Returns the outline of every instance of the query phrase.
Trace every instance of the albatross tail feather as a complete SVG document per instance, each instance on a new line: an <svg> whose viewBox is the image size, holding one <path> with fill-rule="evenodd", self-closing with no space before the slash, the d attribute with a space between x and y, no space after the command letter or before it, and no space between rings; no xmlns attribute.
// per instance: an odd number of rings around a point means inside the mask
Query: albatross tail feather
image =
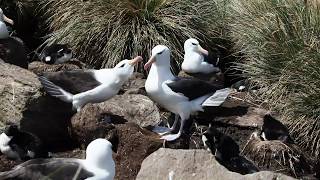
<svg viewBox="0 0 320 180"><path fill-rule="evenodd" d="M39 80L45 89L50 95L58 98L62 100L63 101L68 102L72 102L73 98L73 94L70 93L64 90L60 87L56 85L50 81L45 77L43 76L38 76Z"/></svg>
<svg viewBox="0 0 320 180"><path fill-rule="evenodd" d="M223 103L230 93L230 88L226 88L218 90L215 93L205 100L202 104L202 106L219 106Z"/></svg>

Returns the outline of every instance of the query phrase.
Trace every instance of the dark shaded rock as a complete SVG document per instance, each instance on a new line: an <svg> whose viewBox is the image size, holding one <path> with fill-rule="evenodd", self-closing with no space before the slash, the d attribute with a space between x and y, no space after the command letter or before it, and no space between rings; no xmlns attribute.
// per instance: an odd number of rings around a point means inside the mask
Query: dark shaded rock
<svg viewBox="0 0 320 180"><path fill-rule="evenodd" d="M179 77L188 78L194 78L202 80L215 85L221 85L222 88L224 86L224 82L223 75L222 73L211 73L209 74L195 73L192 74L184 72L185 71L180 71L178 75Z"/></svg>
<svg viewBox="0 0 320 180"><path fill-rule="evenodd" d="M6 158L6 156L4 156L4 155L0 153L1 154L0 157L0 162L1 160L0 167L0 172L11 170L12 168L22 162L17 161L14 161Z"/></svg>
<svg viewBox="0 0 320 180"><path fill-rule="evenodd" d="M26 69L28 68L27 55L27 51L21 39L10 37L5 39L0 39L0 59L2 59L7 63L8 63L19 66Z"/></svg>
<svg viewBox="0 0 320 180"><path fill-rule="evenodd" d="M117 127L119 138L119 142L117 154L113 157L116 163L116 175L115 179L134 179L138 173L140 169L142 161L150 154L157 150L162 146L162 142L157 134L151 132L141 128L137 125L132 123L123 124L117 125Z"/></svg>
<svg viewBox="0 0 320 180"><path fill-rule="evenodd" d="M139 180L147 180L151 179L153 180L172 179L195 180L193 179L210 180L215 179L232 180L236 179L243 180L254 180L259 179L263 180L276 179L290 180L294 178L292 178L281 174L270 172L260 172L248 175L243 175L229 171L221 165L216 161L213 155L208 152L204 150L180 150L166 149L162 148L157 151L153 153L144 160L142 164L138 175L136 179Z"/></svg>
<svg viewBox="0 0 320 180"><path fill-rule="evenodd" d="M75 60L72 60L62 64L51 64L53 65L47 64L39 61L35 61L31 63L30 62L28 69L34 73L40 75L44 73L45 72L52 72L65 71L81 69L85 66L79 61L74 59Z"/></svg>
<svg viewBox="0 0 320 180"><path fill-rule="evenodd" d="M106 113L102 113L100 108L94 105L89 104L78 113L72 117L71 121L72 127L71 131L73 139L78 143L79 143L82 148L85 148L89 143L95 139L100 138L105 138L109 140L113 145L114 150L116 150L118 143L118 138L117 131L114 125L108 123L114 123L123 122L127 121L121 117Z"/></svg>

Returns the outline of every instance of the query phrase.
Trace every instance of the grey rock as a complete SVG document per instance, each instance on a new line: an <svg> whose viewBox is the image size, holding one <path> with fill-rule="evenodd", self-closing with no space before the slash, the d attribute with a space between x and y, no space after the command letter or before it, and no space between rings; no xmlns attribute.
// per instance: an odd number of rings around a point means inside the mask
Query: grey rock
<svg viewBox="0 0 320 180"><path fill-rule="evenodd" d="M192 180L196 179L207 180L219 179L228 180L255 180L259 179L264 180L276 179L281 180L290 180L295 179L281 174L265 171L247 175L243 175L229 171L215 160L214 156L205 150L180 150L168 149L160 148L160 149L148 156L143 162L140 170L137 176L136 180L166 180L170 179L175 180Z"/></svg>
<svg viewBox="0 0 320 180"><path fill-rule="evenodd" d="M23 116L23 111L26 110L29 103L38 99L41 95L40 89L41 87L40 83L37 79L36 75L29 71L21 68L17 66L8 64L6 63L0 62L0 102L1 100L0 109L0 127L3 127L6 123L11 122L16 122L20 120Z"/></svg>
<svg viewBox="0 0 320 180"><path fill-rule="evenodd" d="M87 104L74 118L78 119L90 117L96 119L100 117L101 119L103 114L111 114L123 117L126 121L135 123L142 127L154 126L160 122L160 114L158 109L154 102L147 97L143 95L137 94L124 94L122 95L118 95L104 102L95 104Z"/></svg>

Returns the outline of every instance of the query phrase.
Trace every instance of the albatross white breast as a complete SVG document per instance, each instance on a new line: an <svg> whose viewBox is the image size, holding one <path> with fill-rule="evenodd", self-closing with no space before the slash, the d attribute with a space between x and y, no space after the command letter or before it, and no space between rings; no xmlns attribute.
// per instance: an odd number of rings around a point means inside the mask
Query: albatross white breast
<svg viewBox="0 0 320 180"><path fill-rule="evenodd" d="M201 47L199 43L196 39L193 38L187 39L184 44L184 52L185 50L184 60L182 64L182 70L188 73L206 73L204 74L215 72L220 72L219 68L214 66L213 64L206 62L207 57L208 59L209 52Z"/></svg>
<svg viewBox="0 0 320 180"><path fill-rule="evenodd" d="M109 99L117 94L124 82L126 82L133 73L134 69L134 65L143 60L141 56L137 56L137 57L131 60L124 60L118 63L115 67L110 69L90 70L81 70L58 72L51 73L47 73L39 77L39 79L43 86L49 94L62 100L73 104L73 108L79 111L85 104L90 103L97 103L102 102Z"/></svg>
<svg viewBox="0 0 320 180"><path fill-rule="evenodd" d="M5 16L2 9L0 7L0 39L4 39L9 37L9 33L6 25L4 22L6 22L13 25L14 22L12 22L14 21Z"/></svg>
<svg viewBox="0 0 320 180"><path fill-rule="evenodd" d="M89 179L100 180L113 180L115 175L115 164L112 158L112 144L108 140L104 139L96 139L89 144L86 151L86 159L64 158L40 159L35 159L27 161L17 166L10 171L0 172L0 179L3 180L9 179L24 180L47 179L58 180L84 179L89 180Z"/></svg>
<svg viewBox="0 0 320 180"><path fill-rule="evenodd" d="M229 89L222 89L222 87L215 86L213 85L197 79L185 79L174 76L170 70L170 51L168 47L162 45L158 45L152 49L152 56L149 61L144 65L145 69L151 68L145 84L145 88L151 99L155 101L168 110L176 114L175 121L172 128L168 129L165 133L170 132L175 128L179 117L181 118L181 125L178 133L164 136L161 138L169 141L175 140L180 137L183 129L184 123L190 116L192 114L198 111L204 111L202 106L205 104L207 106L219 106L225 100L229 93ZM155 129L157 132L159 129Z"/></svg>

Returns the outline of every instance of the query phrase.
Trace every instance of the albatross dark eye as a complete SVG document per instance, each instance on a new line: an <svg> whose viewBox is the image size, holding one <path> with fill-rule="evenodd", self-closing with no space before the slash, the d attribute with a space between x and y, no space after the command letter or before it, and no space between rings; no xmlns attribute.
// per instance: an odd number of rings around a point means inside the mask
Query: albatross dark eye
<svg viewBox="0 0 320 180"><path fill-rule="evenodd" d="M162 51L158 53L159 55L163 53L165 51Z"/></svg>
<svg viewBox="0 0 320 180"><path fill-rule="evenodd" d="M198 45L196 43L192 43L192 45Z"/></svg>
<svg viewBox="0 0 320 180"><path fill-rule="evenodd" d="M123 64L119 67L124 67L126 65L124 64Z"/></svg>

